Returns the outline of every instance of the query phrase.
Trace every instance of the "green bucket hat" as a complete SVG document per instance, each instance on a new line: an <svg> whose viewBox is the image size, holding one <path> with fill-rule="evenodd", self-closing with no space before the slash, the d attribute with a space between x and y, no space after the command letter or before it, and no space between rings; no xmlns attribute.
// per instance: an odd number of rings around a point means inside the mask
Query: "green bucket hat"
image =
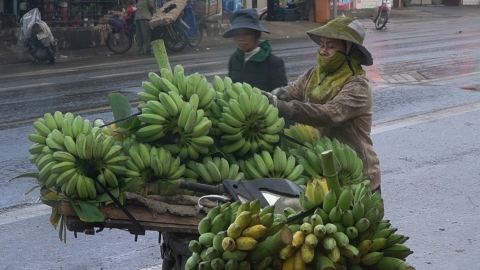
<svg viewBox="0 0 480 270"><path fill-rule="evenodd" d="M342 16L335 19L320 27L307 31L306 34L316 43L320 46L320 38L323 37L338 39L353 42L357 47L363 54L362 66L363 65L369 66L373 64L373 59L370 52L362 45L366 34L365 30L363 26L359 21L354 18Z"/></svg>

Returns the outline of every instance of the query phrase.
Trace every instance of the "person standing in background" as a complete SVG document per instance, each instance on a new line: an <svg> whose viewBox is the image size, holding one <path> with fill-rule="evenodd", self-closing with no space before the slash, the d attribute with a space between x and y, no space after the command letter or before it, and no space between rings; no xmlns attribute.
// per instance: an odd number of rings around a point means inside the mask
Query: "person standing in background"
<svg viewBox="0 0 480 270"><path fill-rule="evenodd" d="M138 0L137 5L136 4L137 9L135 13L136 33L136 39L137 45L140 49L138 51L140 55L146 54L153 55L153 51L151 47L151 29L149 25L149 22L151 19L155 10L155 4L154 0Z"/></svg>
<svg viewBox="0 0 480 270"><path fill-rule="evenodd" d="M270 33L260 23L258 14L255 9L240 9L233 12L230 17L231 27L228 31L223 34L223 38L232 38L237 46L236 50L230 58L228 66L228 76L235 82L247 83L264 91L269 92L276 88L288 85L284 61L272 53L272 47L268 41L259 41L262 33Z"/></svg>

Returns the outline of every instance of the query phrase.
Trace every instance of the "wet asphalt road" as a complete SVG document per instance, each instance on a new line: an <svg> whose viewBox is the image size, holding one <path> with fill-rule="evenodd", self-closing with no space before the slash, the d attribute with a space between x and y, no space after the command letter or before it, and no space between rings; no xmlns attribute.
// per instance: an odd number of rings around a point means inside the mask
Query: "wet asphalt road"
<svg viewBox="0 0 480 270"><path fill-rule="evenodd" d="M374 126L372 131L375 148L380 157L383 174L382 190L386 205L386 217L400 233L411 237L407 244L415 253L407 259L418 269L475 269L480 245L476 232L480 227L478 216L480 201L479 176L480 146L477 139L479 133L480 85L480 16L469 16L437 14L429 17L407 18L392 18L387 30L377 31L369 20L361 20L367 28L366 46L374 56L375 65L365 68L374 88ZM97 117L112 119L107 100L108 93L117 92L124 93L134 106L142 81L147 80L147 71L158 71L154 58L136 56L133 50L125 55L112 55L105 51L93 57L59 60L55 66L23 64L0 67L0 147L0 239L6 249L2 250L5 269L140 269L157 266L160 262L157 233L149 232L134 243L133 236L119 230L105 231L94 236L79 235L76 240L69 231L66 245L58 241L58 232L48 222L48 209L37 203L38 193L23 194L35 184L31 178L8 182L15 176L36 169L28 160L28 148L31 144L26 136L33 131L31 123L46 112L69 111L93 119ZM169 56L172 65L183 64L187 73L198 72L210 78L214 75L226 76L226 62L233 49L232 44L202 46ZM288 77L292 80L315 64L316 48L307 38L272 40L275 54L285 59Z"/></svg>

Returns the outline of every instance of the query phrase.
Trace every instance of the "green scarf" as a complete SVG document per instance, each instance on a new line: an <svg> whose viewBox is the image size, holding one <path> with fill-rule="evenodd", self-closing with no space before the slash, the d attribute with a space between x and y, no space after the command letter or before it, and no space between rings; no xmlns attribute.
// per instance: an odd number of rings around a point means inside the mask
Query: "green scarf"
<svg viewBox="0 0 480 270"><path fill-rule="evenodd" d="M259 42L258 47L260 47L260 51L258 52L249 59L249 61L260 62L264 61L270 54L272 51L272 47L269 43L268 41L264 41L260 43ZM245 57L245 53L242 51L238 49L237 49L235 53L241 55L242 59L243 58Z"/></svg>
<svg viewBox="0 0 480 270"><path fill-rule="evenodd" d="M362 68L361 64L362 60L362 54L357 48L351 48L354 50L352 55L350 57L350 61L351 67L346 59L346 55L340 52L337 52L329 58L322 57L319 53L317 59L318 63L314 70L311 78L307 85L307 95L309 99L309 102L319 104L324 104L334 98L339 93L347 79L352 76L365 74L365 72Z"/></svg>

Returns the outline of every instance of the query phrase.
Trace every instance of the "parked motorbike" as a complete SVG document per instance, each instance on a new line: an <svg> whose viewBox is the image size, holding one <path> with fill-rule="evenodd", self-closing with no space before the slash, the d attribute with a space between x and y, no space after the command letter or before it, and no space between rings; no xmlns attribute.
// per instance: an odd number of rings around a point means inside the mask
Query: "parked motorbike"
<svg viewBox="0 0 480 270"><path fill-rule="evenodd" d="M195 14L191 5L187 5L184 10L182 16L177 20L176 25L184 29L188 36L189 40L188 46L195 47L199 45L203 37L203 31L207 29L207 25L206 24L203 16L199 14Z"/></svg>
<svg viewBox="0 0 480 270"><path fill-rule="evenodd" d="M179 187L184 189L210 194L199 198L198 203L198 208L203 209L201 202L206 199L227 202L239 201L243 203L259 199L262 208L271 205L275 205L275 213L281 213L285 207L289 206L298 211L302 210L298 198L300 194L304 192L302 188L291 181L284 179L279 179L270 178L266 179L261 179L246 181L225 180L220 184L216 186L183 181L180 181ZM195 234L162 233L163 242L160 248L163 261L162 266L162 270L185 270L185 263L192 253L188 247L190 240L198 239L199 235Z"/></svg>
<svg viewBox="0 0 480 270"><path fill-rule="evenodd" d="M389 19L391 8L391 2L388 0L378 0L376 7L374 7L372 14L372 20L375 24L376 30L380 30L385 27L386 29L386 25Z"/></svg>
<svg viewBox="0 0 480 270"><path fill-rule="evenodd" d="M106 43L107 48L114 53L121 54L125 53L130 50L134 42L135 30L134 15L135 9L133 6L129 6L125 12L125 14L122 19L119 15L114 15L108 19L108 23L111 27L112 32L107 36Z"/></svg>
<svg viewBox="0 0 480 270"><path fill-rule="evenodd" d="M35 8L24 14L20 21L21 27L20 33L17 44L22 47L21 48L22 53L26 47L33 58L32 64L38 61L46 61L48 60L50 64L55 64L55 56L54 56L58 49L58 43L47 24L41 20L39 9Z"/></svg>
<svg viewBox="0 0 480 270"><path fill-rule="evenodd" d="M152 40L163 39L165 44L165 47L169 50L175 52L179 52L183 50L188 46L189 42L189 38L187 34L183 29L173 24L162 26L158 26L152 30Z"/></svg>

